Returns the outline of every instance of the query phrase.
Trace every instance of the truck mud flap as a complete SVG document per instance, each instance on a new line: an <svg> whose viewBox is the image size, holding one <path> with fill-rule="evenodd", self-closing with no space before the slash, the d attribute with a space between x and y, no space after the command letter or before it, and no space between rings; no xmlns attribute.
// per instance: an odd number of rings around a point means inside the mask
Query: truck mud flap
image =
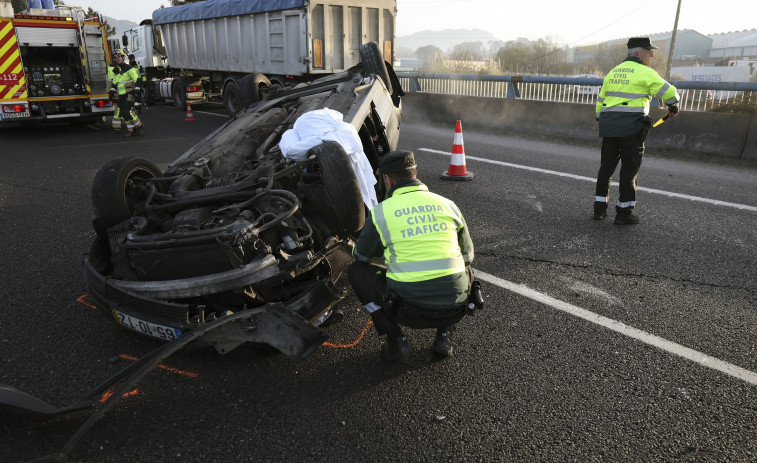
<svg viewBox="0 0 757 463"><path fill-rule="evenodd" d="M204 325L173 341L152 351L108 379L71 405L60 408L32 396L12 386L0 384L0 407L42 415L57 415L96 407L96 411L85 422L58 453L44 457L39 461L57 461L66 458L88 431L122 396L133 388L147 373L174 353L212 332L212 337L202 340L215 347L219 352L224 353L243 342L266 342L295 360L302 360L316 350L328 337L285 304L279 303L270 303L263 306L238 312ZM99 404L98 399L113 387L112 394L103 402Z"/></svg>

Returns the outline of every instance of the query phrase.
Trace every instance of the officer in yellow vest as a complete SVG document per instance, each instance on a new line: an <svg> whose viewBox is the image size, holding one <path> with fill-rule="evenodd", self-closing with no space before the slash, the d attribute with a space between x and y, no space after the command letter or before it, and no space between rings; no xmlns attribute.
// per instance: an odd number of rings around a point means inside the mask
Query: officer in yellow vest
<svg viewBox="0 0 757 463"><path fill-rule="evenodd" d="M142 65L137 62L134 54L129 54L128 59L129 65L137 69L140 76L140 78L135 84L135 91L134 91L136 100L134 104L134 109L137 114L141 114L141 109L146 108L148 87L146 85L146 74Z"/></svg>
<svg viewBox="0 0 757 463"><path fill-rule="evenodd" d="M127 136L133 135L134 133L141 134L144 126L137 116L133 108L134 104L137 99L135 95L135 89L141 80L138 70L125 62L126 54L121 50L116 50L113 54L113 65L108 67L107 78L112 82L109 94L111 100L115 102L117 106L112 121L112 127L117 130L121 129L124 121L127 127Z"/></svg>
<svg viewBox="0 0 757 463"><path fill-rule="evenodd" d="M628 52L627 59L610 71L605 78L597 100L596 113L599 124L599 136L603 137L601 152L601 163L597 178L594 207L594 219L600 220L606 217L609 199L610 180L620 160L621 164L619 183L619 195L614 223L620 225L639 224L639 218L632 213L636 201L637 177L645 150L644 140L653 123L649 113L650 99L654 97L666 103L668 108L667 116L671 118L677 115L680 98L676 88L662 78L649 65L657 47L653 45L648 37L630 39L627 43Z"/></svg>
<svg viewBox="0 0 757 463"><path fill-rule="evenodd" d="M417 177L417 168L413 153L409 151L393 151L381 158L379 169L388 191L388 197L372 210L353 251L355 261L348 271L350 282L358 298L370 314L379 335L387 336L381 352L382 358L388 361L396 361L409 354L411 349L400 325L418 329L437 328L432 352L447 358L454 354L454 344L450 337L455 325L464 315L473 279L472 265L474 249L464 217L454 202L431 192ZM369 263L371 259L384 255L386 266Z"/></svg>

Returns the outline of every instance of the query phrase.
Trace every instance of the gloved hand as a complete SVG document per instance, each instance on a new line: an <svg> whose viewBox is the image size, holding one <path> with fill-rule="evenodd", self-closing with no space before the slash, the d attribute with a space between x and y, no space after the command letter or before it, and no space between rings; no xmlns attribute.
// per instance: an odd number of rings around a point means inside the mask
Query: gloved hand
<svg viewBox="0 0 757 463"><path fill-rule="evenodd" d="M109 91L109 98L111 101L115 101L117 98L116 93L116 89L113 87L111 87Z"/></svg>
<svg viewBox="0 0 757 463"><path fill-rule="evenodd" d="M139 102L135 102L133 107L135 113L140 114L141 112L141 103Z"/></svg>
<svg viewBox="0 0 757 463"><path fill-rule="evenodd" d="M677 104L671 104L673 105L668 105L668 117L673 117L677 116L678 112L679 112L679 108Z"/></svg>

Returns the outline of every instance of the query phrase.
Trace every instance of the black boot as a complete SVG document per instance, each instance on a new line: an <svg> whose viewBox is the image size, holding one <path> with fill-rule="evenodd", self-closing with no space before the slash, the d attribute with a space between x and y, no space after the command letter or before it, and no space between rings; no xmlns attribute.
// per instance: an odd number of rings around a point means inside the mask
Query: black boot
<svg viewBox="0 0 757 463"><path fill-rule="evenodd" d="M383 360L390 362L395 362L400 360L411 353L412 351L406 337L404 335L397 337L392 337L388 336L381 350L381 356Z"/></svg>
<svg viewBox="0 0 757 463"><path fill-rule="evenodd" d="M639 217L633 214L631 207L625 208L621 208L616 206L616 211L617 213L614 222L615 225L630 225L639 223Z"/></svg>
<svg viewBox="0 0 757 463"><path fill-rule="evenodd" d="M431 349L434 353L443 357L451 357L454 353L454 343L451 338L453 328L441 328L437 330L435 339Z"/></svg>
<svg viewBox="0 0 757 463"><path fill-rule="evenodd" d="M596 220L601 220L607 216L607 211L608 205L606 202L596 201L594 203L594 211L593 218Z"/></svg>

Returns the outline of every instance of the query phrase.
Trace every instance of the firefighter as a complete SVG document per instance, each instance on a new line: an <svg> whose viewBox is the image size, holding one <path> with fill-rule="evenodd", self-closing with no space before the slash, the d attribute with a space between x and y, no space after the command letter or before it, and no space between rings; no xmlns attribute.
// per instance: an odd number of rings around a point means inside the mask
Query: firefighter
<svg viewBox="0 0 757 463"><path fill-rule="evenodd" d="M654 97L666 103L668 109L667 117L673 118L678 114L680 97L675 87L668 83L649 66L657 48L647 37L629 39L627 43L628 52L626 60L611 70L604 79L596 105L596 117L599 123L599 136L603 138L601 149L601 161L596 184L594 208L594 219L600 220L606 217L609 199L610 180L620 160L621 166L619 177L619 195L614 223L618 225L629 225L639 223L639 218L632 213L636 201L637 177L645 150L644 141L652 125L652 120L649 115L650 100Z"/></svg>
<svg viewBox="0 0 757 463"><path fill-rule="evenodd" d="M135 102L139 101L140 93L134 92L141 77L136 69L125 62L126 54L121 50L116 50L113 54L113 66L109 67L107 76L112 84L109 93L110 99L116 103L116 109L113 117L112 126L115 130L120 130L125 123L127 130L127 136L132 136L134 133L141 134L143 130L143 125L133 108Z"/></svg>
<svg viewBox="0 0 757 463"><path fill-rule="evenodd" d="M147 108L147 94L148 88L146 85L146 74L143 66L137 62L134 54L129 54L128 56L129 64L137 69L140 76L140 80L136 83L135 94L140 92L140 97L139 101L135 102L135 113L140 114L142 108Z"/></svg>
<svg viewBox="0 0 757 463"><path fill-rule="evenodd" d="M392 151L381 159L379 169L388 191L388 198L373 208L353 251L354 262L348 270L349 279L356 295L369 313L378 334L387 336L380 354L385 361L397 361L412 351L400 325L416 329L437 328L432 351L443 357L453 356L454 346L451 337L455 325L464 315L473 282L473 272L470 266L474 256L474 248L464 219L458 207L450 200L429 192L427 186L418 180L413 151ZM370 259L384 255L386 266L371 264Z"/></svg>

